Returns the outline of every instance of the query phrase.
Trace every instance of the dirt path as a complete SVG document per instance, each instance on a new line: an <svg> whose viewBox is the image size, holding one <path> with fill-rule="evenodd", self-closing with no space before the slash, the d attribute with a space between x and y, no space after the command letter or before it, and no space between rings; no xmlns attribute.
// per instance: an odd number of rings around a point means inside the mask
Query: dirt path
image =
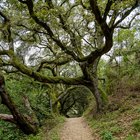
<svg viewBox="0 0 140 140"><path fill-rule="evenodd" d="M78 117L80 118L71 118L67 119L61 132L61 140L95 140L92 136L91 132L88 126L82 117Z"/></svg>

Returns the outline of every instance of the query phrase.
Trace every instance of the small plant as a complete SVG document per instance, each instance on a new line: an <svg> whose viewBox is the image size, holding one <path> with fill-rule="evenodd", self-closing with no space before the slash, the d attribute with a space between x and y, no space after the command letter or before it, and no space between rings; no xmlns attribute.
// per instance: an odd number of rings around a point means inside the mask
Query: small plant
<svg viewBox="0 0 140 140"><path fill-rule="evenodd" d="M140 132L140 120L136 120L135 122L134 120L133 126L135 131Z"/></svg>
<svg viewBox="0 0 140 140"><path fill-rule="evenodd" d="M140 112L140 108L139 106L136 110L139 114Z"/></svg>
<svg viewBox="0 0 140 140"><path fill-rule="evenodd" d="M0 121L0 140L19 140L20 138L25 136L22 132L14 128L16 127L12 124L2 121Z"/></svg>
<svg viewBox="0 0 140 140"><path fill-rule="evenodd" d="M113 137L111 132L109 131L105 131L100 135L102 136L102 140L113 140Z"/></svg>
<svg viewBox="0 0 140 140"><path fill-rule="evenodd" d="M115 125L111 127L110 128L111 133L116 134L120 133L122 130L122 128L117 125Z"/></svg>
<svg viewBox="0 0 140 140"><path fill-rule="evenodd" d="M35 136L33 135L27 136L27 138L25 139L30 140L39 140L43 139L43 135L41 134L39 134Z"/></svg>
<svg viewBox="0 0 140 140"><path fill-rule="evenodd" d="M136 140L136 138L132 135L128 135L125 140Z"/></svg>
<svg viewBox="0 0 140 140"><path fill-rule="evenodd" d="M65 122L65 118L61 116L62 117L59 117L55 118L55 122L56 120L55 125L52 129L51 127L51 130L49 130L47 138L47 140L60 140L60 134L59 136L60 131L59 131L61 127L62 127L64 122Z"/></svg>

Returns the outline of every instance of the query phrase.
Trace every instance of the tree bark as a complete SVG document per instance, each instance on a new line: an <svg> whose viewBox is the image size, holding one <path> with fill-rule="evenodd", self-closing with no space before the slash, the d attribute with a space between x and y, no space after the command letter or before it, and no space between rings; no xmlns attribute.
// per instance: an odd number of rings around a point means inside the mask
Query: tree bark
<svg viewBox="0 0 140 140"><path fill-rule="evenodd" d="M20 113L16 107L16 106L12 100L10 96L5 89L5 83L3 75L0 75L0 95L2 100L2 104L6 105L7 107L10 111L13 116L13 118L16 123L22 131L26 134L36 134L38 131L36 122L32 121L32 122L28 119L31 117L25 117L24 115Z"/></svg>
<svg viewBox="0 0 140 140"><path fill-rule="evenodd" d="M105 107L104 102L104 100L103 102L100 92L99 94L98 86L97 81L98 83L98 79L97 78L93 80L95 81L91 83L92 84L87 86L93 94L95 98L96 102L97 110L96 108L97 113L103 112L104 110L104 105Z"/></svg>
<svg viewBox="0 0 140 140"><path fill-rule="evenodd" d="M104 108L105 104L104 106L104 100L103 102L102 96L99 91L98 86L98 81L97 70L98 64L100 60L101 57L98 54L98 57L94 60L87 64L86 69L86 74L88 78L88 79L90 82L89 86L88 84L87 86L93 94L95 98L97 107L97 112L103 112ZM96 20L95 23L96 30L95 34L97 39L96 40L96 44L98 49L102 49L105 44L104 41L104 31L103 31L101 26L100 25ZM106 26L105 24L104 26Z"/></svg>
<svg viewBox="0 0 140 140"><path fill-rule="evenodd" d="M95 70L94 74L92 74L90 73L89 75L91 83L92 84L88 84L87 86L93 94L95 98L96 102L97 110L97 112L103 112L104 108L105 105L103 100L102 97L102 96L99 91L98 86L98 78L97 73L96 75L97 70ZM95 67L96 67L96 65L92 66Z"/></svg>
<svg viewBox="0 0 140 140"><path fill-rule="evenodd" d="M85 80L89 81L91 83L89 84L85 84L86 87L90 89L90 90L93 94L95 98L97 106L97 112L103 112L105 104L104 106L104 102L100 93L99 94L98 83L97 68L99 60L100 60L100 57L94 61L94 62L90 64L82 63L84 64L80 65L84 76L85 76Z"/></svg>

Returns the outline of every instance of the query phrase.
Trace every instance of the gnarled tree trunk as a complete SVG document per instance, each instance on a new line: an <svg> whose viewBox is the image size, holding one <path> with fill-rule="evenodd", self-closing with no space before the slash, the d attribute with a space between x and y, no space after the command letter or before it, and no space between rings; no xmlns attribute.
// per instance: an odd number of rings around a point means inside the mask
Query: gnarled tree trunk
<svg viewBox="0 0 140 140"><path fill-rule="evenodd" d="M104 102L98 88L98 82L97 69L98 63L100 59L100 57L94 61L93 62L89 64L90 63L84 63L79 66L81 66L81 70L82 70L84 77L85 75L85 80L90 81L90 84L86 84L85 86L90 89L90 90L93 94L95 98L97 106L97 112L103 112L104 107L104 105L105 107Z"/></svg>
<svg viewBox="0 0 140 140"><path fill-rule="evenodd" d="M95 98L96 102L97 110L97 112L103 112L104 108L105 105L101 95L99 91L97 81L98 83L98 79L97 78L93 80L95 81L93 82L91 82L91 84L87 86L93 94Z"/></svg>
<svg viewBox="0 0 140 140"><path fill-rule="evenodd" d="M36 122L35 123L32 119L32 123L29 119L31 117L26 117L18 111L18 110L15 105L10 96L5 89L5 85L4 78L1 74L0 77L0 95L2 100L2 104L6 105L7 107L10 111L13 116L14 121L19 128L26 134L36 134L38 130L38 128Z"/></svg>

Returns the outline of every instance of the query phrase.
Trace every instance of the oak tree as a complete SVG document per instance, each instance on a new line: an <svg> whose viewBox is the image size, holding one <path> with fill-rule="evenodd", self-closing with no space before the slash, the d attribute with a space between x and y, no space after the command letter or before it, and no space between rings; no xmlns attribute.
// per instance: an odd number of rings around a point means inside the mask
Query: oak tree
<svg viewBox="0 0 140 140"><path fill-rule="evenodd" d="M137 9L139 5L139 0L127 0L123 1L119 0L79 0L48 0L44 1L38 0L6 0L0 2L0 25L1 37L2 39L0 43L1 46L0 51L0 65L4 71L18 71L40 82L53 84L78 85L83 85L90 89L94 96L97 104L97 112L102 112L104 108L104 103L98 89L98 80L97 69L101 56L109 52L113 45L113 36L116 28L121 28L123 22L123 26L127 26L133 21L138 14ZM124 21L129 15L130 17L125 25L124 25ZM65 71L69 71L70 75L64 75ZM71 69L76 66L76 70Z"/></svg>

